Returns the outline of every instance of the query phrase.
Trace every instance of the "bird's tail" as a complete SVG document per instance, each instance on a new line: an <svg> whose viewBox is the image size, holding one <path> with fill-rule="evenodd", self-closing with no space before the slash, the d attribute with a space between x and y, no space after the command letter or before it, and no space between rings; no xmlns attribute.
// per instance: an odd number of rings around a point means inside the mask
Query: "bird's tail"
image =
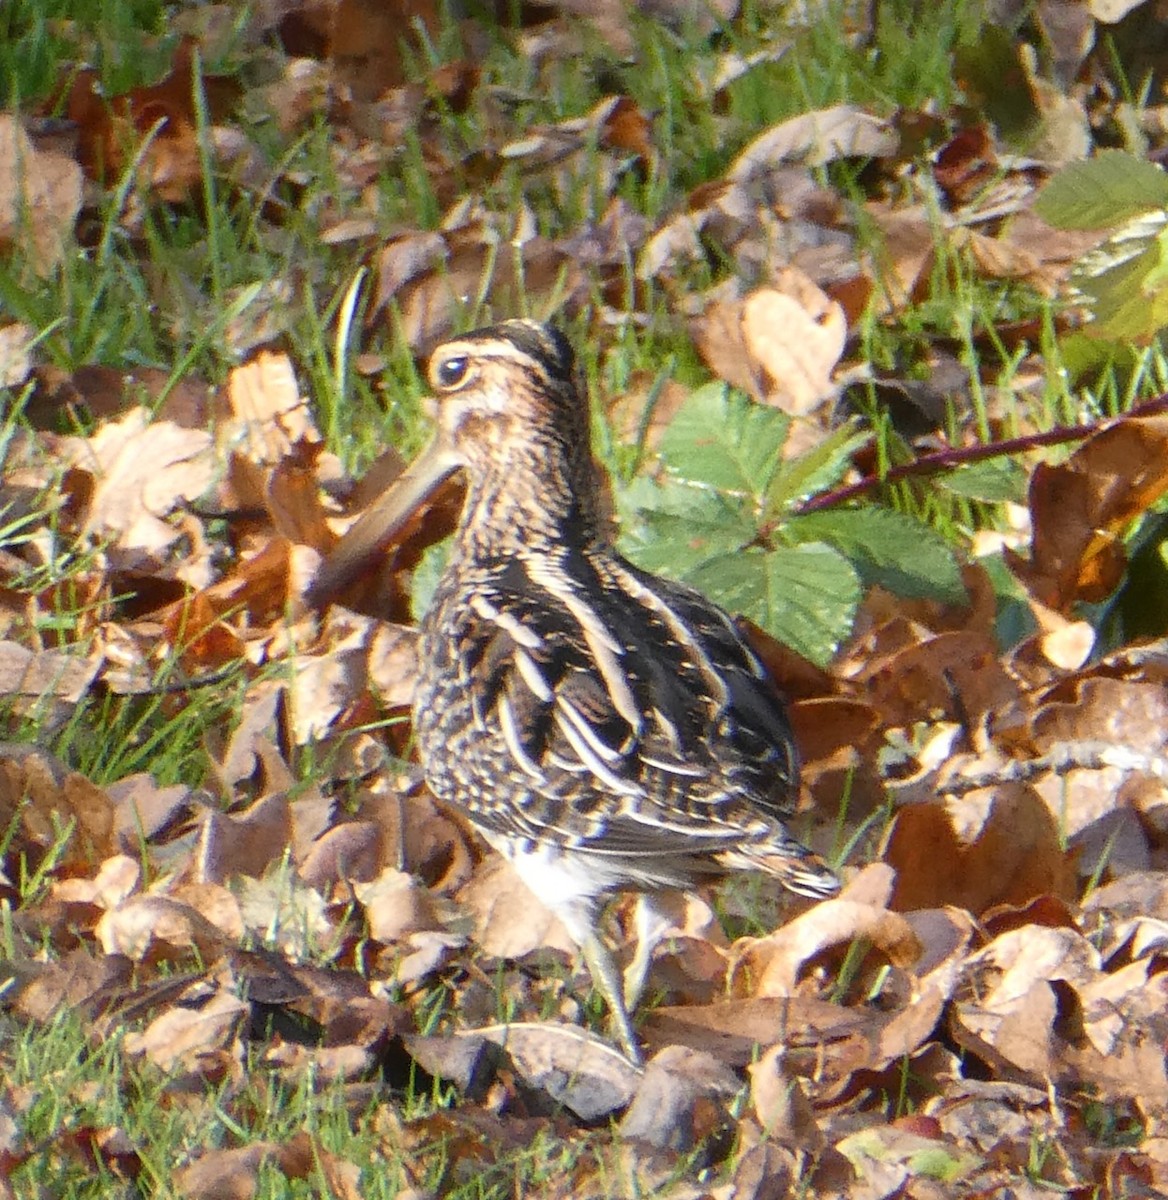
<svg viewBox="0 0 1168 1200"><path fill-rule="evenodd" d="M823 899L836 895L842 885L834 869L819 855L795 840L788 838L778 843L774 841L744 846L719 857L725 866L732 869L762 871L776 878L784 888L796 894L816 899Z"/></svg>

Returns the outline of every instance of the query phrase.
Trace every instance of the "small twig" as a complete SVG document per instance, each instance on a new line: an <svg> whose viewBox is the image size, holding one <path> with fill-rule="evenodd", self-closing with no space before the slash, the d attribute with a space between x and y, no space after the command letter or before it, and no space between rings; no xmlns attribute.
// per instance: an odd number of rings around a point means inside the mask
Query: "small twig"
<svg viewBox="0 0 1168 1200"><path fill-rule="evenodd" d="M917 800L937 796L965 796L984 787L1000 787L1005 784L1026 784L1045 774L1066 775L1075 770L1101 770L1107 766L1126 773L1147 775L1168 783L1168 755L1154 754L1118 743L1084 739L1083 742L1058 742L1047 753L1036 758L1016 758L972 775L953 774L941 780L941 769L891 789L898 804L912 804Z"/></svg>
<svg viewBox="0 0 1168 1200"><path fill-rule="evenodd" d="M118 693L137 696L161 696L178 694L226 682L239 672L242 664L238 661L217 671L186 680L168 681ZM103 675L102 680L111 690L118 691L112 687L108 676Z"/></svg>
<svg viewBox="0 0 1168 1200"><path fill-rule="evenodd" d="M1059 426L1047 431L973 446L947 449L924 455L909 463L894 467L886 472L868 475L856 482L809 498L794 511L799 515L816 512L842 504L883 485L895 483L907 478L937 473L966 464L1028 451L1039 447L1083 440L1113 422L1129 418L1142 417L1168 412L1168 392L1133 408L1117 417L1074 426Z"/></svg>

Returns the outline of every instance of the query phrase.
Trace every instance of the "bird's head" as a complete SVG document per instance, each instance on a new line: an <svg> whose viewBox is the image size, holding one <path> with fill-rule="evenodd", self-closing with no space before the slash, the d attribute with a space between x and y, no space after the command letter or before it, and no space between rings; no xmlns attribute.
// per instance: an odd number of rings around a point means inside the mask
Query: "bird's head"
<svg viewBox="0 0 1168 1200"><path fill-rule="evenodd" d="M388 545L421 503L452 473L464 469L471 498L488 493L501 522L524 524L523 517L569 520L585 530L595 526L595 469L591 453L589 410L569 341L557 329L528 320L513 320L474 331L438 345L429 359L428 378L433 392L427 406L436 426L433 440L384 495L377 499L335 547L308 590L309 603L320 603L353 578L378 551Z"/></svg>

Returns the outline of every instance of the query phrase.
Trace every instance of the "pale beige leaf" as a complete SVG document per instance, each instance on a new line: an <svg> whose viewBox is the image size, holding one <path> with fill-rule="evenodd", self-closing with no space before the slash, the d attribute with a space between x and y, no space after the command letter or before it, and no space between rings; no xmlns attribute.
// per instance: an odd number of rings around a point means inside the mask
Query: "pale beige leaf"
<svg viewBox="0 0 1168 1200"><path fill-rule="evenodd" d="M897 966L906 966L919 958L922 944L904 917L878 907L838 898L823 902L764 939L743 938L731 948L730 989L733 995L737 986L749 986L750 994L757 997L778 997L793 995L804 964L827 947L847 944L859 938L867 939Z"/></svg>
<svg viewBox="0 0 1168 1200"><path fill-rule="evenodd" d="M0 327L0 387L17 388L24 384L32 369L32 344L36 337L36 331L31 325L15 322Z"/></svg>
<svg viewBox="0 0 1168 1200"><path fill-rule="evenodd" d="M767 402L795 416L805 415L833 396L832 375L846 344L848 322L841 306L827 297L808 276L793 267L781 271L776 288L759 289L744 300L742 312L742 330L746 347L768 381Z"/></svg>
<svg viewBox="0 0 1168 1200"><path fill-rule="evenodd" d="M1048 660L1060 670L1073 671L1083 667L1095 645L1095 631L1089 622L1083 621L1068 622L1044 635L1041 640L1042 651Z"/></svg>
<svg viewBox="0 0 1168 1200"><path fill-rule="evenodd" d="M248 1011L249 1005L227 992L220 989L200 1008L174 1007L151 1022L143 1032L127 1034L124 1045L129 1055L144 1055L164 1071L196 1066L199 1055L225 1048Z"/></svg>
<svg viewBox="0 0 1168 1200"><path fill-rule="evenodd" d="M96 483L85 521L86 531L97 536L116 535L116 541L125 548L159 552L177 541L183 531L161 519L184 503L196 499L209 489L217 475L211 435L205 431L186 428L170 421L154 421L145 408L133 408L120 419L104 423L91 438L70 436L57 441L57 452L64 462L93 474Z"/></svg>
<svg viewBox="0 0 1168 1200"><path fill-rule="evenodd" d="M819 167L843 157L879 157L894 154L899 138L887 121L851 105L842 104L830 108L796 116L767 130L748 145L725 174L729 180L740 181L785 162L796 161Z"/></svg>
<svg viewBox="0 0 1168 1200"><path fill-rule="evenodd" d="M788 1049L780 1043L770 1047L748 1068L751 1090L751 1101L756 1117L768 1136L784 1144L817 1151L823 1147L824 1139L807 1096L797 1076L793 1075L785 1064Z"/></svg>
<svg viewBox="0 0 1168 1200"><path fill-rule="evenodd" d="M262 350L249 362L233 370L228 380L227 393L233 419L225 424L221 434L228 444L259 464L273 467L289 454L293 446L302 441L319 442L320 437L306 399L301 396L291 361L287 355Z"/></svg>
<svg viewBox="0 0 1168 1200"><path fill-rule="evenodd" d="M476 942L487 955L502 958L519 958L537 949L551 947L575 955L576 946L561 924L530 890L506 860L494 857L483 862L458 897L474 918Z"/></svg>
<svg viewBox="0 0 1168 1200"><path fill-rule="evenodd" d="M364 907L370 936L384 943L393 943L409 934L425 930L436 931L441 929L429 892L416 878L402 871L387 867L373 882L353 884L354 894Z"/></svg>
<svg viewBox="0 0 1168 1200"><path fill-rule="evenodd" d="M13 641L2 641L0 645L0 693L11 703L16 697L29 697L41 700L52 695L71 704L76 704L92 684L102 665L102 655L84 655L75 651L33 650Z"/></svg>
<svg viewBox="0 0 1168 1200"><path fill-rule="evenodd" d="M308 959L322 947L334 933L324 898L314 889L301 885L291 872L277 868L261 879L242 876L238 883L240 910L245 926L267 944L294 961Z"/></svg>
<svg viewBox="0 0 1168 1200"><path fill-rule="evenodd" d="M83 181L81 168L75 160L55 152L37 151L15 117L0 113L0 245L17 244L27 246L27 257L38 274L46 276L63 258L81 206Z"/></svg>
<svg viewBox="0 0 1168 1200"><path fill-rule="evenodd" d="M123 955L136 961L144 959L162 943L175 948L195 948L203 957L210 957L222 947L224 939L220 930L193 908L169 897L157 895L131 897L117 907L103 914L96 927L95 934L105 953Z"/></svg>
<svg viewBox="0 0 1168 1200"><path fill-rule="evenodd" d="M252 1200L258 1188L260 1168L277 1154L279 1146L272 1142L255 1142L238 1148L208 1150L187 1165L176 1171L173 1182L178 1195L189 1200Z"/></svg>

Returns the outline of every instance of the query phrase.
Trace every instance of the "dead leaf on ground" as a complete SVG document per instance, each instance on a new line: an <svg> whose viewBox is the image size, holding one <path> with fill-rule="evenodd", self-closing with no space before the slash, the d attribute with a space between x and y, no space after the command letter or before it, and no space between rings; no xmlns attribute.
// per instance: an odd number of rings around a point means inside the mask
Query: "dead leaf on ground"
<svg viewBox="0 0 1168 1200"><path fill-rule="evenodd" d="M105 790L36 746L7 744L0 747L0 828L11 831L5 845L5 854L18 853L35 862L56 848L58 865L98 864L116 853L113 804Z"/></svg>
<svg viewBox="0 0 1168 1200"><path fill-rule="evenodd" d="M37 332L31 326L21 322L12 322L0 326L0 387L9 388L20 388L32 371L32 351Z"/></svg>
<svg viewBox="0 0 1168 1200"><path fill-rule="evenodd" d="M17 119L10 114L0 114L0 246L7 249L19 245L26 248L29 263L38 275L47 276L63 259L81 207L82 195L82 171L74 160L52 150L38 151Z"/></svg>
<svg viewBox="0 0 1168 1200"><path fill-rule="evenodd" d="M1162 497L1168 488L1168 417L1124 418L1090 438L1062 465L1039 464L1031 478L1029 500L1033 529L1029 560L1007 549L1006 555L1013 571L1044 605L1064 613L1077 601L1099 602L1112 593L1122 577L1128 560L1121 539L1128 525Z"/></svg>
<svg viewBox="0 0 1168 1200"><path fill-rule="evenodd" d="M785 1066L786 1048L776 1044L767 1050L748 1069L751 1086L751 1101L756 1118L768 1137L795 1148L818 1152L824 1147L825 1141L808 1098L797 1076L791 1075Z"/></svg>
<svg viewBox="0 0 1168 1200"><path fill-rule="evenodd" d="M165 201L182 203L202 181L202 162L199 149L193 85L197 44L188 37L176 46L171 72L157 84L140 87L110 98L103 93L99 71L85 68L71 75L68 94L54 99L49 107L55 111L61 108L78 129L80 163L91 180L106 181L119 177L131 162L136 162L138 183ZM208 111L213 121L227 116L240 93L235 79L205 75L198 83L206 98ZM149 135L153 139L142 154L141 140Z"/></svg>
<svg viewBox="0 0 1168 1200"><path fill-rule="evenodd" d="M650 1059L619 1127L621 1136L639 1143L684 1154L690 1153L708 1140L726 1135L733 1124L729 1106L739 1092L740 1084L736 1073L712 1054L682 1046L667 1046Z"/></svg>
<svg viewBox="0 0 1168 1200"><path fill-rule="evenodd" d="M226 391L232 417L219 428L221 444L228 445L260 465L272 467L288 456L295 444L305 441L317 442L321 440L307 400L300 393L293 366L287 355L262 349L252 360L233 370L228 379Z"/></svg>
<svg viewBox="0 0 1168 1200"><path fill-rule="evenodd" d="M995 789L973 792L958 799L910 804L900 809L889 832L882 857L897 870L897 884L891 906L901 912L950 904L964 908L977 915L996 904L1023 904L1045 893L1072 900L1076 894L1074 858L1064 847L1062 832L1055 816L1033 789L1019 784L1007 784Z"/></svg>
<svg viewBox="0 0 1168 1200"><path fill-rule="evenodd" d="M843 352L847 334L847 321L840 305L830 300L805 274L792 267L780 272L774 288L755 291L744 300L741 316L743 339L765 382L765 402L796 416L805 416L833 396L832 374Z"/></svg>
<svg viewBox="0 0 1168 1200"><path fill-rule="evenodd" d="M458 895L458 900L474 919L474 941L488 956L500 958L519 958L542 949L555 949L574 957L577 948L558 919L542 904L504 859L493 856L484 861Z"/></svg>
<svg viewBox="0 0 1168 1200"><path fill-rule="evenodd" d="M184 428L172 422L153 420L147 409L134 408L121 419L104 423L92 437L64 437L55 440L55 450L64 462L93 476L95 486L82 521L85 532L98 537L114 535L117 544L157 558L178 540L182 531L163 519L170 513L204 494L215 481L216 471L210 433Z"/></svg>
<svg viewBox="0 0 1168 1200"><path fill-rule="evenodd" d="M823 951L836 947L846 947L859 937L870 943L894 966L908 967L919 958L922 947L911 927L901 916L877 906L840 898L825 901L794 919L768 937L739 939L731 949L728 985L732 994L762 997L779 997L795 995L804 966Z"/></svg>
<svg viewBox="0 0 1168 1200"><path fill-rule="evenodd" d="M505 1051L517 1072L527 1085L545 1091L554 1104L563 1105L585 1121L597 1120L627 1106L642 1074L623 1055L608 1043L575 1026L517 1022L469 1030L456 1036L480 1038L493 1042Z"/></svg>
<svg viewBox="0 0 1168 1200"><path fill-rule="evenodd" d="M388 868L368 883L359 883L354 886L354 893L363 907L370 936L385 944L392 944L409 934L424 930L440 930L442 926L428 891L414 877L393 868Z"/></svg>
<svg viewBox="0 0 1168 1200"><path fill-rule="evenodd" d="M842 104L831 108L805 113L776 125L753 140L731 165L725 176L732 181L740 181L786 162L795 161L811 166L820 166L844 157L881 157L894 153L899 143L896 134L884 120L853 105Z"/></svg>
<svg viewBox="0 0 1168 1200"><path fill-rule="evenodd" d="M123 903L110 906L98 922L94 932L105 953L121 955L139 962L149 955L152 962L190 959L194 955L201 961L213 960L224 946L225 938L222 931L189 905L163 895L146 895L127 898Z"/></svg>
<svg viewBox="0 0 1168 1200"><path fill-rule="evenodd" d="M180 1069L198 1071L201 1060L220 1051L230 1050L237 1039L238 1031L249 1010L249 1006L225 989L217 989L199 1007L175 1007L158 1016L140 1033L126 1034L125 1051L132 1056L144 1056L165 1072Z"/></svg>

